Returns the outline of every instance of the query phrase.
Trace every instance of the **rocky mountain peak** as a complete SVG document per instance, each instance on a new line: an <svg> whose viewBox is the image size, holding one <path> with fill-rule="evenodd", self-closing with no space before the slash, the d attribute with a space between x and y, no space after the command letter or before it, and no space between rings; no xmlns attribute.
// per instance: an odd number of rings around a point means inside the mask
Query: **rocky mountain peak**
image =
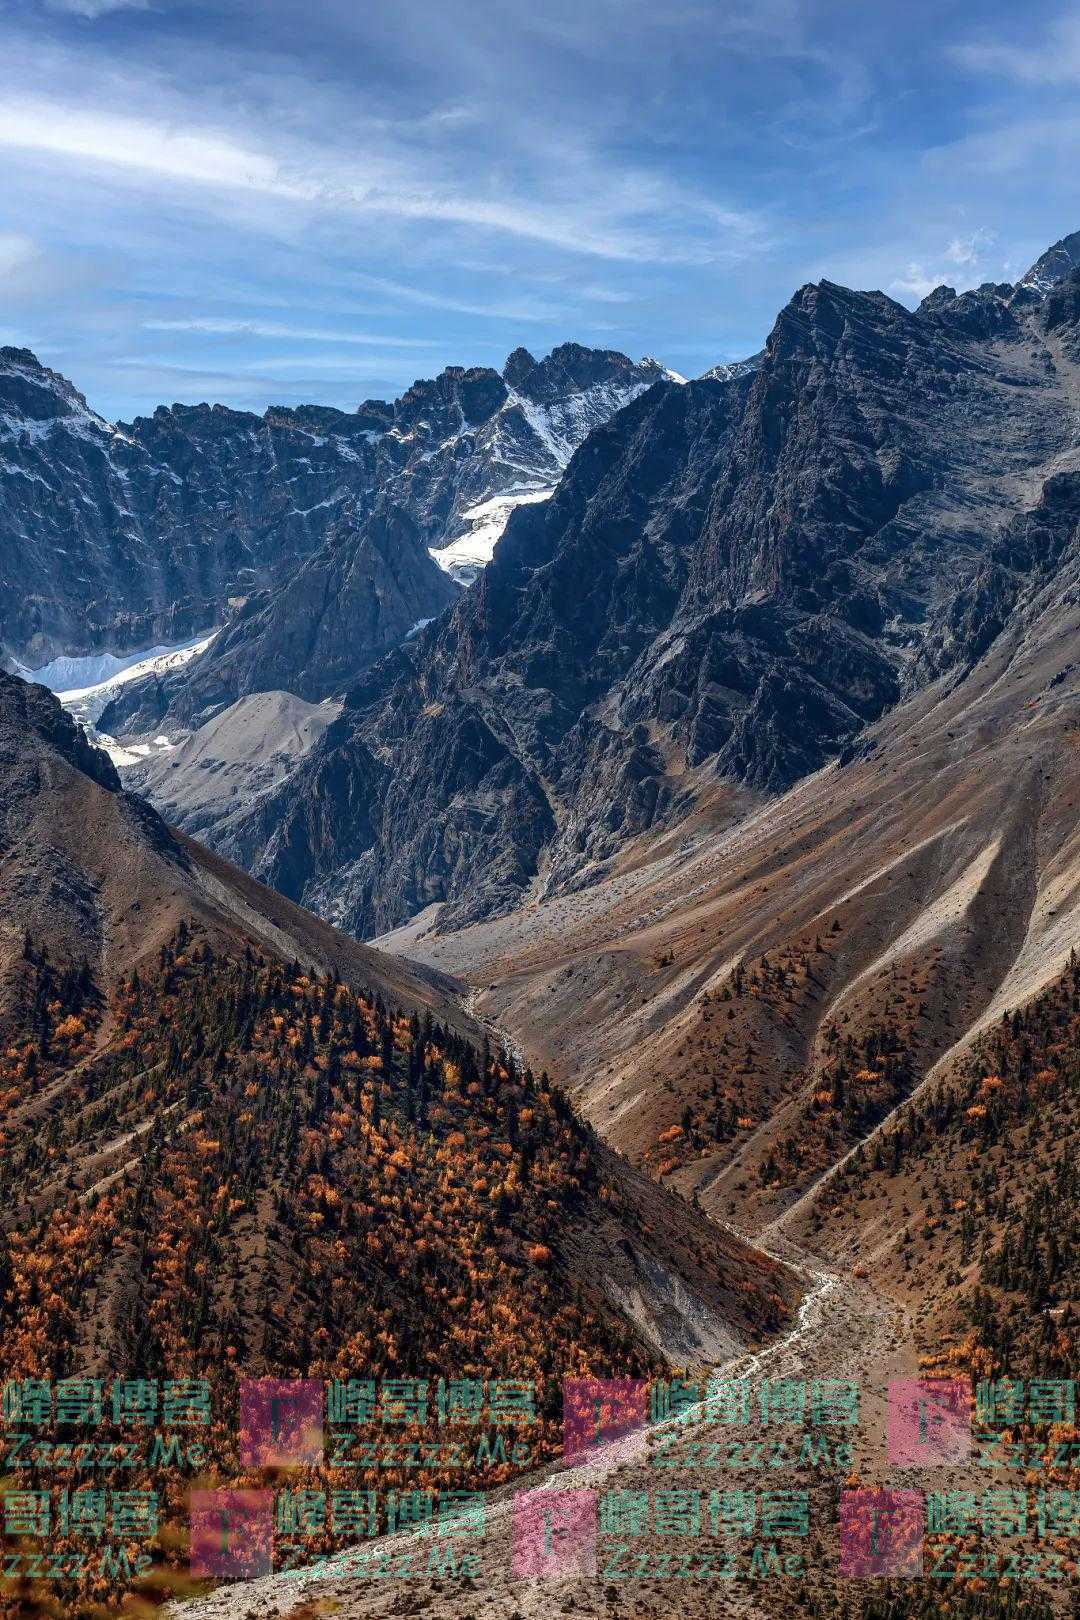
<svg viewBox="0 0 1080 1620"><path fill-rule="evenodd" d="M616 351L591 349L576 343L568 342L558 346L542 361L535 364L530 372L521 376L516 386L518 391L535 403L542 404L575 393L581 393L602 384L631 383L643 369L623 354ZM662 368L654 364L657 379L663 375Z"/></svg>
<svg viewBox="0 0 1080 1620"><path fill-rule="evenodd" d="M1034 297L1041 298L1080 265L1080 230L1063 237L1040 256L1016 285L1015 294L1020 299Z"/></svg>
<svg viewBox="0 0 1080 1620"><path fill-rule="evenodd" d="M537 365L535 357L523 346L518 346L509 356L503 369L503 378L509 386L517 388Z"/></svg>
<svg viewBox="0 0 1080 1620"><path fill-rule="evenodd" d="M751 374L758 370L764 358L765 351L763 350L743 360L719 363L705 371L699 380L725 382L732 381Z"/></svg>
<svg viewBox="0 0 1080 1620"><path fill-rule="evenodd" d="M41 686L29 683L0 670L0 758L11 758L4 742L12 739L19 748L29 737L36 737L65 759L70 765L110 792L121 792L120 778L107 754L90 743L82 729L68 714L54 695Z"/></svg>
<svg viewBox="0 0 1080 1620"><path fill-rule="evenodd" d="M521 348L508 357L506 380L488 366L450 366L434 378L417 380L396 402L367 400L354 413L320 405L271 406L261 415L213 403L174 403L115 427L92 412L73 385L16 346L0 350L0 435L5 447L0 479L0 653L33 670L56 658L175 645L218 627L240 602L286 587L323 546L330 549L310 574L308 604L325 626L335 617L333 590L355 607L376 638L356 647L352 674L440 611L488 560L513 506L545 499L582 440L662 373L615 353L567 342L541 362ZM237 697L273 665L281 685L281 647L256 654L250 613L243 636L254 660L239 686L214 684L215 701ZM343 668L335 656L331 670L285 670L322 694L339 688ZM309 624L296 642L296 657L315 657L318 639ZM378 626L362 603L380 579ZM340 621L331 640L344 649ZM220 661L227 647L221 639L212 656Z"/></svg>
<svg viewBox="0 0 1080 1620"><path fill-rule="evenodd" d="M492 368L449 366L433 379L419 379L401 396L395 411L396 425L400 432L425 431L435 436L444 436L448 431L465 425L475 427L491 418L506 400L507 392L504 382Z"/></svg>
<svg viewBox="0 0 1080 1620"><path fill-rule="evenodd" d="M1010 306L1014 289L1010 283L987 283L959 294L951 286L943 285L936 288L921 302L916 311L917 317L948 327L953 327L973 337L988 338L1016 330L1016 318Z"/></svg>
<svg viewBox="0 0 1080 1620"><path fill-rule="evenodd" d="M766 344L766 355L773 364L787 360L830 359L842 349L880 356L882 340L888 335L889 343L906 330L910 334L915 324L913 315L903 306L880 291L855 291L824 279L800 287L779 314Z"/></svg>
<svg viewBox="0 0 1080 1620"><path fill-rule="evenodd" d="M31 350L12 346L0 347L0 412L8 417L6 437L19 432L20 419L29 424L44 424L64 418L79 417L108 432L110 426L90 410L84 397L67 378L43 365Z"/></svg>
<svg viewBox="0 0 1080 1620"><path fill-rule="evenodd" d="M15 365L25 368L39 371L44 369L36 355L29 349L12 346L0 346L0 363Z"/></svg>

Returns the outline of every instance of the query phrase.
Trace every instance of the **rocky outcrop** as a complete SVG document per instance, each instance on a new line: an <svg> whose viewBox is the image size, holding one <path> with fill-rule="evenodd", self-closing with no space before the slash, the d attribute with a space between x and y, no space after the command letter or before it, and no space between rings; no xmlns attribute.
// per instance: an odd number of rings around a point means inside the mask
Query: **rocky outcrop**
<svg viewBox="0 0 1080 1620"><path fill-rule="evenodd" d="M42 687L27 683L0 671L0 714L3 718L0 733L0 760L13 765L19 739L29 732L35 733L55 753L60 756L73 768L107 791L120 792L121 784L117 771L105 752L91 744L82 728L64 710L54 696Z"/></svg>
<svg viewBox="0 0 1080 1620"><path fill-rule="evenodd" d="M659 365L566 344L539 363L519 350L505 379L492 369L450 367L435 379L416 382L395 404L369 400L352 413L324 407L272 408L261 416L210 405L164 407L130 424L110 424L94 413L71 384L23 349L0 348L0 653L33 670L60 654L118 652L181 641L245 608L242 626L213 646L221 667L198 680L231 699L276 684L322 696L356 674L421 620L435 616L486 561L513 505L547 496L573 451L592 428L664 373ZM329 599L339 597L351 629L345 639L336 627ZM273 593L297 582L287 615ZM289 647L279 645L285 616L290 622Z"/></svg>
<svg viewBox="0 0 1080 1620"><path fill-rule="evenodd" d="M131 424L111 425L91 411L74 387L24 350L1 349L0 354L0 649L33 669L62 653L114 652L183 640L224 619L231 600L283 579L321 544L351 491L369 486L376 477L375 443L387 427L372 413L272 411L261 417L216 406L165 407Z"/></svg>
<svg viewBox="0 0 1080 1620"><path fill-rule="evenodd" d="M549 503L516 511L486 574L454 609L353 685L342 713L287 787L248 827L232 827L230 851L271 881L362 935L381 931L440 901L442 926L456 926L511 907L527 892L551 893L582 885L606 870L640 830L677 821L717 775L758 793L775 793L850 747L862 729L914 688L979 656L1024 584L1049 565L1069 522L1055 519L1074 448L1065 398L1076 381L1061 335L1047 330L1042 307L995 285L961 297L942 289L913 314L881 293L857 293L826 282L800 289L779 317L759 364L734 376L654 386L584 442Z"/></svg>

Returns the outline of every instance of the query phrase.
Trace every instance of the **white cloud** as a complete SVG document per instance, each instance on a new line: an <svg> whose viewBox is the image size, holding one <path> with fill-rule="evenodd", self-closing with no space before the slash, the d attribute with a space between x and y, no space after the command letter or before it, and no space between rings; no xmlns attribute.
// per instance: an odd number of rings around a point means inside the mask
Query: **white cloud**
<svg viewBox="0 0 1080 1620"><path fill-rule="evenodd" d="M226 188L243 187L271 194L301 196L302 192L286 180L276 163L264 154L244 150L225 137L96 112L81 112L53 102L9 102L0 109L0 145L72 158L85 163L101 163L152 173L167 179Z"/></svg>
<svg viewBox="0 0 1080 1620"><path fill-rule="evenodd" d="M1023 44L974 42L954 47L952 55L959 64L974 73L1006 78L1024 84L1066 84L1080 81L1080 16L1064 16L1054 23L1042 40Z"/></svg>
<svg viewBox="0 0 1080 1620"><path fill-rule="evenodd" d="M608 304L623 304L635 302L640 295L633 292L606 287L595 284L589 284L576 289L580 297L586 300Z"/></svg>
<svg viewBox="0 0 1080 1620"><path fill-rule="evenodd" d="M302 328L280 323L209 317L193 317L178 319L150 319L142 323L143 329L162 332L182 332L215 336L262 337L290 339L346 345L379 346L397 348L430 348L430 341L425 339Z"/></svg>
<svg viewBox="0 0 1080 1620"><path fill-rule="evenodd" d="M996 243L996 233L979 228L966 237L954 236L944 251L945 261L958 266L967 267L977 264L984 256L985 250Z"/></svg>
<svg viewBox="0 0 1080 1620"><path fill-rule="evenodd" d="M949 278L941 272L927 270L920 262L910 262L904 271L890 282L890 290L920 301Z"/></svg>
<svg viewBox="0 0 1080 1620"><path fill-rule="evenodd" d="M951 285L963 292L987 280L1001 278L990 275L987 263L987 253L995 247L997 240L996 233L981 227L965 235L955 234L940 252L940 258L930 262L910 261L904 270L890 281L888 290L919 301L941 284Z"/></svg>
<svg viewBox="0 0 1080 1620"><path fill-rule="evenodd" d="M47 8L54 12L70 15L89 20L94 20L119 10L149 10L148 0L46 0Z"/></svg>
<svg viewBox="0 0 1080 1620"><path fill-rule="evenodd" d="M282 155L244 143L219 130L204 128L178 110L172 121L124 116L37 99L7 100L0 110L0 146L39 153L83 166L98 165L199 188L233 191L307 207L502 232L576 254L657 262L706 262L737 244L744 250L760 234L756 220L703 199L681 196L655 176L629 171L610 181L601 208L586 194L574 200L518 197L512 194L485 196L434 182L402 153L367 155L362 170L343 164L339 150L299 145ZM682 236L661 227L670 216L691 227Z"/></svg>

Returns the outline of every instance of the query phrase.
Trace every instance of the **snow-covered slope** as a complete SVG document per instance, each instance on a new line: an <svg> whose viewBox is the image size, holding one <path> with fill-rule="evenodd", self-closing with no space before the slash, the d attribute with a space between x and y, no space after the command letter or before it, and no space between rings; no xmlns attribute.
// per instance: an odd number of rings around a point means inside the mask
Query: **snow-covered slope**
<svg viewBox="0 0 1080 1620"><path fill-rule="evenodd" d="M90 700L92 695L114 689L116 685L154 671L178 667L209 645L213 633L174 645L158 645L139 651L118 654L107 652L77 656L64 655L33 671L17 664L16 672L23 678L44 686L60 696L68 707L70 699Z"/></svg>
<svg viewBox="0 0 1080 1620"><path fill-rule="evenodd" d="M521 348L510 357L503 373L505 397L482 427L471 435L469 453L476 463L461 483L459 496L451 503L442 534L429 549L434 560L461 584L469 585L488 561L514 507L549 498L574 453L589 434L658 380L683 381L650 357L635 363L613 352L595 351L567 344L540 363ZM431 452L432 459L451 449L461 459L460 433Z"/></svg>
<svg viewBox="0 0 1080 1620"><path fill-rule="evenodd" d="M1041 255L1016 285L1013 295L1014 299L1042 298L1080 265L1080 230L1061 239Z"/></svg>
<svg viewBox="0 0 1080 1620"><path fill-rule="evenodd" d="M469 584L491 559L496 543L503 533L511 512L519 505L548 500L555 486L543 487L515 486L505 492L478 503L460 513L461 532L443 546L431 549L431 554L440 567L463 584Z"/></svg>
<svg viewBox="0 0 1080 1620"><path fill-rule="evenodd" d="M156 646L137 653L119 656L111 653L96 654L83 657L61 657L35 671L17 670L20 675L55 692L66 709L85 725L93 725L122 686L149 676L159 676L178 669L205 650L213 639L213 633L173 646Z"/></svg>
<svg viewBox="0 0 1080 1620"><path fill-rule="evenodd" d="M15 672L24 679L45 687L56 694L65 708L80 722L92 741L107 752L117 766L130 765L153 754L173 747L172 739L165 733L123 747L112 737L97 730L96 722L124 684L177 671L208 647L213 638L212 633L174 646L155 646L142 651L120 655L110 652L79 656L62 656L33 671L15 663Z"/></svg>
<svg viewBox="0 0 1080 1620"><path fill-rule="evenodd" d="M764 350L750 357L737 361L718 364L702 374L702 378L718 381L727 381L736 380L759 369L764 357Z"/></svg>

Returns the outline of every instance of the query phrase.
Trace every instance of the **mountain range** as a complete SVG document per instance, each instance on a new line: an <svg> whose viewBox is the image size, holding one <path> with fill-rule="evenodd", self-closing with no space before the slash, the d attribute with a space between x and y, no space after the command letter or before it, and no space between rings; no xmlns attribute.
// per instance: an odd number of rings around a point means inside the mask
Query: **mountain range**
<svg viewBox="0 0 1080 1620"><path fill-rule="evenodd" d="M1025 592L1053 571L1070 535L1069 483L1077 458L1071 401L1076 391L1074 237L1046 255L1020 283L956 295L941 288L912 313L880 293L855 293L826 282L801 289L779 316L760 361L735 377L657 383L591 434L572 459L552 499L515 511L485 573L460 601L370 669L345 691L343 709L285 786L222 833L225 853L362 938L397 926L434 903L447 929L580 887L615 869L641 836L678 827L720 783L733 818L860 746L865 728L934 682L959 676L988 650Z"/></svg>
<svg viewBox="0 0 1080 1620"><path fill-rule="evenodd" d="M1017 283L936 289L916 308L824 280L796 291L757 356L690 381L568 344L541 363L517 350L502 373L452 371L389 407L361 407L364 466L404 457L343 497L326 530L244 528L242 579L205 538L203 615L168 617L176 575L139 574L142 650L222 624L207 647L171 653L171 666L66 699L90 734L42 687L0 674L0 1097L7 1220L0 1246L4 1368L25 1377L121 1362L159 1375L181 1366L311 1377L500 1367L519 1377L711 1367L730 1380L860 1384L864 1420L841 1467L790 1459L781 1476L738 1475L739 1489L804 1489L815 1506L804 1569L724 1589L696 1582L566 1580L562 1612L593 1616L798 1612L811 1620L933 1620L938 1591L836 1580L838 1488L893 1483L885 1398L891 1378L1077 1380L1077 1130L1080 1125L1080 231L1053 245ZM482 1572L390 1590L332 1562L292 1587L282 1574L191 1598L186 1620L321 1612L547 1620L553 1584L505 1580L515 1524L507 1469L498 1473ZM103 645L77 631L57 505L19 506L39 580L36 629L5 631L11 657L74 656ZM654 1490L670 1423L574 1465L572 1487L635 1496ZM1010 1422L1033 1489L1076 1489L1076 1414ZM21 434L10 492L67 433L123 461L114 436L60 379L41 374L81 425ZM1063 1609L986 1581L948 1596L958 1620L1049 1620ZM247 419L248 456L290 466L317 408ZM559 1487L556 1389L545 1394L531 1484ZM192 483L224 501L234 413L223 413L217 452L199 451ZM440 602L381 609L397 568L445 592ZM37 475L77 493L83 462L55 459ZM950 1490L982 1493L985 1463L950 1473ZM326 469L350 431L318 417ZM929 1529L927 1558L958 1554L957 1535ZM725 1535L702 1524L695 1551L725 1557ZM938 1491L941 1471L910 1469L905 1486ZM5 351L7 373L37 376L24 351Z"/></svg>
<svg viewBox="0 0 1080 1620"><path fill-rule="evenodd" d="M0 349L0 602L0 652L33 670L62 655L125 652L184 639L226 624L171 706L186 720L221 701L280 686L319 701L448 605L487 559L511 508L547 497L570 455L591 429L665 372L658 364L566 343L539 363L522 348L511 354L502 375L489 368L450 367L434 380L417 382L392 405L368 400L352 414L324 407L272 408L261 417L215 405L158 407L153 416L114 426L93 413L75 387L23 349Z"/></svg>

